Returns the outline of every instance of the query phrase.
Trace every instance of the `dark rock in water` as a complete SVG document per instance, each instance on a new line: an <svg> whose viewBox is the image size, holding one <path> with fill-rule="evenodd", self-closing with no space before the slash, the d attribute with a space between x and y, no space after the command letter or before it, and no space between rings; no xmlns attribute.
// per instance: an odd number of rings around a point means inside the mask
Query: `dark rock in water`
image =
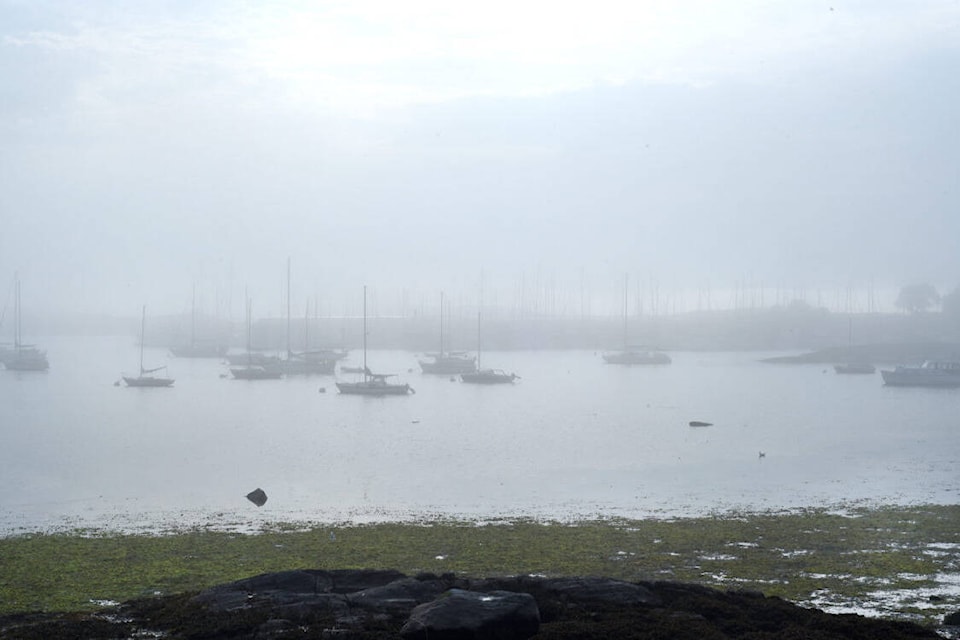
<svg viewBox="0 0 960 640"><path fill-rule="evenodd" d="M256 506L261 507L267 502L267 495L262 489L258 488L253 491L247 494L246 498L255 504Z"/></svg>
<svg viewBox="0 0 960 640"><path fill-rule="evenodd" d="M492 640L524 640L538 634L540 618L536 602L530 594L505 591L479 592L452 589L442 597L413 609L408 620L400 630L400 637L410 640L459 640L463 639Z"/></svg>
<svg viewBox="0 0 960 640"><path fill-rule="evenodd" d="M690 421L688 426L695 427L705 427L712 426L712 423L700 421Z"/></svg>
<svg viewBox="0 0 960 640"><path fill-rule="evenodd" d="M942 624L949 626L960 626L960 611L958 611L945 616Z"/></svg>

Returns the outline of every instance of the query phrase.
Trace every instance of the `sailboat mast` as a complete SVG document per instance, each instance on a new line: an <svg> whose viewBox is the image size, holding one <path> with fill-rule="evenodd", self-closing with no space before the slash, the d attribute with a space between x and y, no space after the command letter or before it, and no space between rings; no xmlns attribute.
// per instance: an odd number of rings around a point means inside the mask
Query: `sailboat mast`
<svg viewBox="0 0 960 640"><path fill-rule="evenodd" d="M443 357L444 351L444 294L441 290L440 297L440 346L439 353L441 358Z"/></svg>
<svg viewBox="0 0 960 640"><path fill-rule="evenodd" d="M623 307L623 340L625 349L629 347L628 332L628 302L629 280L629 275L625 273L624 280Z"/></svg>
<svg viewBox="0 0 960 640"><path fill-rule="evenodd" d="M140 337L140 375L143 376L144 369L143 364L144 347L145 325L145 305L143 305L142 310L141 328Z"/></svg>
<svg viewBox="0 0 960 640"><path fill-rule="evenodd" d="M478 320L478 329L477 358L477 370L479 371L481 368L482 336L482 328L481 315L482 311L479 309L477 314Z"/></svg>
<svg viewBox="0 0 960 640"><path fill-rule="evenodd" d="M15 291L15 311L14 334L14 345L19 354L21 347L21 311L20 284L19 273L16 274Z"/></svg>
<svg viewBox="0 0 960 640"><path fill-rule="evenodd" d="M191 350L195 349L196 345L195 335L196 317L196 308L195 304L196 292L196 285L194 282L192 290L191 321Z"/></svg>
<svg viewBox="0 0 960 640"><path fill-rule="evenodd" d="M287 267L287 280L286 305L287 309L286 328L286 343L287 357L289 358L291 354L290 332L291 312L290 314L291 303L290 299L291 283L291 260L288 256Z"/></svg>
<svg viewBox="0 0 960 640"><path fill-rule="evenodd" d="M362 341L363 347L363 358L364 380L368 380L367 355L367 286L364 284L363 291L363 337Z"/></svg>

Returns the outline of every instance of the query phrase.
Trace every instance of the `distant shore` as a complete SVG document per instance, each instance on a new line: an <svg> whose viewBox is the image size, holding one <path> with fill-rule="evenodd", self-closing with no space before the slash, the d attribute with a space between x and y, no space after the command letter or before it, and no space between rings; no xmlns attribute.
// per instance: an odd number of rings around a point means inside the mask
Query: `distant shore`
<svg viewBox="0 0 960 640"><path fill-rule="evenodd" d="M918 343L872 344L827 348L796 355L790 355L765 358L764 362L778 364L831 364L857 362L892 365L901 364L917 364L926 360L960 360L960 343L946 342L920 342Z"/></svg>

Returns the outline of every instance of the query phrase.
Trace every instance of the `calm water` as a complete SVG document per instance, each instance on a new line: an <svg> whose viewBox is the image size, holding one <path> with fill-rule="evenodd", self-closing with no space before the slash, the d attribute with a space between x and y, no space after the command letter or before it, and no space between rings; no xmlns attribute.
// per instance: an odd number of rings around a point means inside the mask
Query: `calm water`
<svg viewBox="0 0 960 640"><path fill-rule="evenodd" d="M417 394L379 399L337 395L331 376L250 382L221 378L228 368L216 360L171 359L161 349L146 351L147 366L167 362L176 383L172 389L133 389L113 386L122 370L135 370L139 353L130 338L45 340L52 368L45 375L0 371L0 534L75 526L144 530L179 524L256 525L270 520L357 521L448 515L479 517L521 514L548 518L679 515L739 509L760 510L849 503L955 503L960 495L960 390L883 388L880 376L839 376L823 366L776 366L759 363L760 353L674 353L670 367L606 366L594 352L505 352L484 354L484 364L517 372L523 379L514 386L473 386L419 373L413 353L372 351L368 357L374 370L401 372ZM269 502L260 510L243 497L257 486L267 491ZM713 422L710 428L689 428L691 419Z"/></svg>

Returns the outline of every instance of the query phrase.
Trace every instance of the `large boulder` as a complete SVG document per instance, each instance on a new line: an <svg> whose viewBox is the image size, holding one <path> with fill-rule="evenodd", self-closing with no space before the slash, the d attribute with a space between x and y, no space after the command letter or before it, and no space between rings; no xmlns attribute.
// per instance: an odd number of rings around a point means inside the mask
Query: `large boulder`
<svg viewBox="0 0 960 640"><path fill-rule="evenodd" d="M346 594L383 586L405 577L402 573L390 570L292 570L258 575L250 578L216 586L201 592L192 599L194 603L202 605L213 612L224 612L256 607L312 607L324 609L344 609L348 606Z"/></svg>
<svg viewBox="0 0 960 640"><path fill-rule="evenodd" d="M480 592L451 589L445 596L428 603L417 606L400 632L401 637L408 640L524 640L537 634L539 630L539 612L535 599L528 594L504 591Z"/></svg>

